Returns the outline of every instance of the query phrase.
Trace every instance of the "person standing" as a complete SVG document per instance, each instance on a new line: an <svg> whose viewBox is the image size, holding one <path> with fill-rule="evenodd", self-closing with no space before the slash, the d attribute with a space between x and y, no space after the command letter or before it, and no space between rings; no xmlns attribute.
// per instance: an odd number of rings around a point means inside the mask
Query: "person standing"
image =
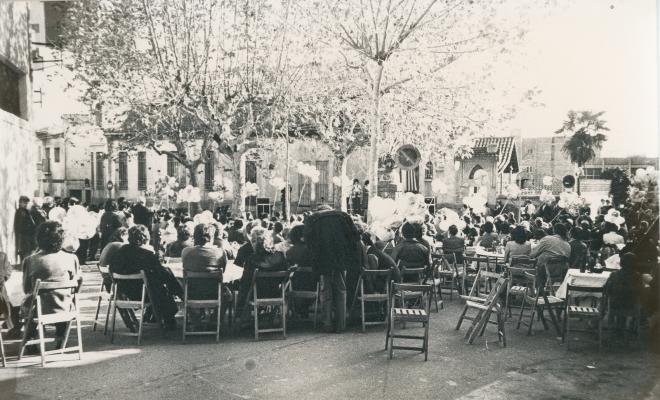
<svg viewBox="0 0 660 400"><path fill-rule="evenodd" d="M137 202L132 208L133 220L134 224L138 224L146 226L151 232L152 226L152 214L150 210L145 207L145 199L141 196L137 201Z"/></svg>
<svg viewBox="0 0 660 400"><path fill-rule="evenodd" d="M365 217L365 222L367 218L369 198L369 189L370 181L365 179L362 192L362 201L361 205L364 217Z"/></svg>
<svg viewBox="0 0 660 400"><path fill-rule="evenodd" d="M113 234L116 229L122 226L122 223L119 217L116 213L117 209L117 205L112 199L106 200L105 207L104 206L105 211L101 217L100 221L101 243L101 249L103 249L111 240Z"/></svg>
<svg viewBox="0 0 660 400"><path fill-rule="evenodd" d="M33 200L33 204L30 210L30 214L35 224L35 229L42 223L47 220L47 214L42 207L43 205L43 200L36 196Z"/></svg>
<svg viewBox="0 0 660 400"><path fill-rule="evenodd" d="M345 330L346 322L346 271L352 272L359 271L362 258L362 247L360 243L360 234L351 217L346 213L333 209L327 205L323 205L314 213L306 218L304 224L304 241L308 246L314 272L318 273L320 277L321 320L325 331L341 332Z"/></svg>
<svg viewBox="0 0 660 400"><path fill-rule="evenodd" d="M20 196L19 201L19 206L14 217L14 229L15 235L16 253L21 261L31 254L35 248L35 239L36 225L28 209L28 205L30 201L27 196Z"/></svg>
<svg viewBox="0 0 660 400"><path fill-rule="evenodd" d="M351 214L357 215L361 214L362 186L358 179L354 179L351 190Z"/></svg>

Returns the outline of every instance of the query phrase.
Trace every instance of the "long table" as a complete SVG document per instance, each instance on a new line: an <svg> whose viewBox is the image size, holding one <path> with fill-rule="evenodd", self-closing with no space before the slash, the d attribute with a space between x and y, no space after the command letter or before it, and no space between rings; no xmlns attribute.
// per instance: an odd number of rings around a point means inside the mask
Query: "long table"
<svg viewBox="0 0 660 400"><path fill-rule="evenodd" d="M584 286L589 287L600 288L604 287L612 272L606 271L599 273L580 272L580 269L569 269L561 285L556 292L556 296L562 299L566 299L566 293L568 284L579 286ZM599 294L595 293L589 293L588 295L592 297L599 297Z"/></svg>

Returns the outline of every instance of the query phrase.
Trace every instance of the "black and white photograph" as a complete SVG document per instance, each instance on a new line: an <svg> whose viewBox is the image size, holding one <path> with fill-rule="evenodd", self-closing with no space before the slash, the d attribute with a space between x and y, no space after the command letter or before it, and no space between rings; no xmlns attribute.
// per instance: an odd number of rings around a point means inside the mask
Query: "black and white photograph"
<svg viewBox="0 0 660 400"><path fill-rule="evenodd" d="M659 226L660 0L0 0L0 400L111 399L145 400L194 399L243 400L426 399L443 400L660 400L660 230Z"/></svg>

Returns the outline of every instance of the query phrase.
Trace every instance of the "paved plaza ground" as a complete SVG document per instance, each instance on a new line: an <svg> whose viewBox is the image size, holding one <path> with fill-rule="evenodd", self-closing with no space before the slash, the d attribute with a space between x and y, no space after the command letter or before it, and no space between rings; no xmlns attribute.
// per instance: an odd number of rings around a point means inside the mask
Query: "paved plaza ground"
<svg viewBox="0 0 660 400"><path fill-rule="evenodd" d="M460 300L446 301L444 310L432 315L429 361L425 362L419 353L398 351L390 362L384 349L384 332L382 327L371 327L365 334L353 327L345 334L322 334L314 332L310 325L291 324L287 340L273 336L256 343L247 333L242 336L224 336L217 345L211 337L192 338L188 344L181 344L179 331L164 339L154 328L146 330L142 346L136 346L134 338L118 337L113 345L100 331L92 332L91 325L99 282L98 275L90 270L85 273L85 284L80 298L85 320L83 331L85 350L83 362L77 361L75 354L59 356L45 368L40 368L38 357L29 357L0 371L0 399L360 399L660 399L660 355L632 343L603 349L601 355L588 334L575 341L570 351L560 344L554 331L545 331L539 322L532 337L515 330L514 322L507 322L508 348L500 347L492 327L472 345L463 343L464 330L457 332L454 328L461 309Z"/></svg>

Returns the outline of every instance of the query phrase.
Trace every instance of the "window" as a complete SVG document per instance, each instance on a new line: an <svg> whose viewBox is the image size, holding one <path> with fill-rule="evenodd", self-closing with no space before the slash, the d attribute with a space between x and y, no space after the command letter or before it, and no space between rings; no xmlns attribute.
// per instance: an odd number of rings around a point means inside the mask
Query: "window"
<svg viewBox="0 0 660 400"><path fill-rule="evenodd" d="M433 163L430 161L426 163L424 172L425 178L423 179L428 180L433 180Z"/></svg>
<svg viewBox="0 0 660 400"><path fill-rule="evenodd" d="M146 152L138 152L138 190L147 190L147 173Z"/></svg>
<svg viewBox="0 0 660 400"><path fill-rule="evenodd" d="M209 160L205 163L204 186L205 190L212 191L214 187L215 173L214 169L215 165L214 161L213 154L209 154Z"/></svg>
<svg viewBox="0 0 660 400"><path fill-rule="evenodd" d="M173 177L178 178L178 162L173 156L168 154L167 157L167 174L169 177Z"/></svg>
<svg viewBox="0 0 660 400"><path fill-rule="evenodd" d="M245 182L257 183L257 166L256 161L246 161L245 164Z"/></svg>
<svg viewBox="0 0 660 400"><path fill-rule="evenodd" d="M34 31L34 33L40 33L40 25L38 24L30 24L30 29Z"/></svg>
<svg viewBox="0 0 660 400"><path fill-rule="evenodd" d="M19 117L21 117L20 96L20 92L19 88L22 76L9 66L0 61L0 109L6 111Z"/></svg>
<svg viewBox="0 0 660 400"><path fill-rule="evenodd" d="M61 148L58 147L54 148L54 161L55 163L59 163L60 161L60 149Z"/></svg>
<svg viewBox="0 0 660 400"><path fill-rule="evenodd" d="M316 202L327 202L329 194L329 161L316 161L316 169L320 172L319 177L319 181L315 185Z"/></svg>
<svg viewBox="0 0 660 400"><path fill-rule="evenodd" d="M96 152L96 189L101 190L105 189L104 168L104 154L100 152Z"/></svg>
<svg viewBox="0 0 660 400"><path fill-rule="evenodd" d="M119 190L128 190L128 160L126 152L120 152L118 159L118 186Z"/></svg>
<svg viewBox="0 0 660 400"><path fill-rule="evenodd" d="M584 168L584 178L589 179L601 179L602 168Z"/></svg>

